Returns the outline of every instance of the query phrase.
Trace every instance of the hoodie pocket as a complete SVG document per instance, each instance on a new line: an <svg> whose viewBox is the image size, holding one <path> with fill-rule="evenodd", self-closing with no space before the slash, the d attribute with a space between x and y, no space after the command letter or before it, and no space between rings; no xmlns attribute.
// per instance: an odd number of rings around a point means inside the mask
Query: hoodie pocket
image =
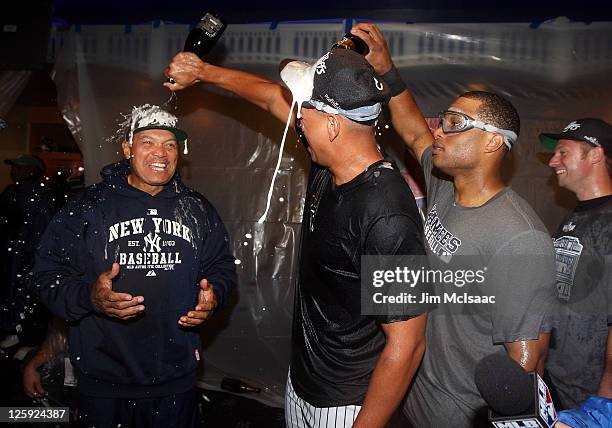
<svg viewBox="0 0 612 428"><path fill-rule="evenodd" d="M200 359L200 337L198 328L187 328L181 327L178 323L178 319L186 313L179 311L166 312L167 321L165 324L163 332L164 336L164 347L160 350L162 366L161 369L166 373L186 373L196 369Z"/></svg>

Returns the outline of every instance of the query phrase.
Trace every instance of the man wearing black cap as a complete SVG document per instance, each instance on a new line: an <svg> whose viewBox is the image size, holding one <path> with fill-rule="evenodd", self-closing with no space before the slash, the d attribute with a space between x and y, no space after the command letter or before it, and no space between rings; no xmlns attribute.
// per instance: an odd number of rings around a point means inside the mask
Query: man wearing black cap
<svg viewBox="0 0 612 428"><path fill-rule="evenodd" d="M196 423L195 388L196 372L200 358L200 338L196 328L225 302L236 281L234 259L229 252L227 232L214 207L200 194L186 187L176 171L180 142L186 143L187 134L176 127L177 118L156 106L144 105L134 109L125 124L125 139L122 144L124 160L102 168L102 182L89 187L65 206L51 222L42 240L36 259L32 287L51 311L69 322L69 348L71 361L76 370L79 395L79 417L83 426L110 427L125 426L194 427Z"/></svg>
<svg viewBox="0 0 612 428"><path fill-rule="evenodd" d="M165 84L173 90L189 87L197 81L209 82L229 90L270 111L283 121L289 116L291 94L297 102L299 125L307 140L312 161L302 228L300 270L293 316L292 354L285 401L286 424L290 427L383 427L402 398L419 364L424 348L425 307L407 304L402 314L379 316L361 315L361 255L424 254L421 224L413 195L395 166L384 160L376 145L373 126L388 98L388 89L361 55L341 48L327 53L312 65L297 61L282 62L281 76L291 93L278 84L248 73L205 64L192 54L183 53L176 55L165 74L177 82Z"/></svg>
<svg viewBox="0 0 612 428"><path fill-rule="evenodd" d="M13 159L5 159L5 164L11 165L11 180L22 182L31 179L39 179L44 172L45 168L44 164L38 156L27 154L22 154Z"/></svg>
<svg viewBox="0 0 612 428"><path fill-rule="evenodd" d="M520 127L519 116L513 105L497 94L476 91L463 94L438 116L439 124L432 134L419 108L394 67L383 35L375 25L362 23L354 26L351 32L369 45L368 60L391 88L394 96L389 103L394 127L423 168L427 187L427 218L425 224L425 235L430 264L452 270L462 268L462 260L483 267L486 272L485 281L479 288L480 292L496 296L495 303L487 306L477 304L448 302L439 306L429 314L427 329L427 348L421 366L405 402L404 411L413 427L471 427L486 422L481 413L486 404L477 389L474 379L475 367L479 360L492 353L505 352L529 371L542 370L550 335L549 305L552 298L554 259L550 237L543 224L525 200L504 184L500 170L506 154L516 144Z"/></svg>
<svg viewBox="0 0 612 428"><path fill-rule="evenodd" d="M610 327L612 320L612 152L612 126L600 119L586 118L572 121L558 134L543 133L540 137L541 143L555 152L548 165L555 171L559 186L572 191L578 199L577 207L561 223L553 236L557 262L557 282L558 302L552 340L546 367L563 408L577 408L590 396L597 395L612 398L612 339Z"/></svg>

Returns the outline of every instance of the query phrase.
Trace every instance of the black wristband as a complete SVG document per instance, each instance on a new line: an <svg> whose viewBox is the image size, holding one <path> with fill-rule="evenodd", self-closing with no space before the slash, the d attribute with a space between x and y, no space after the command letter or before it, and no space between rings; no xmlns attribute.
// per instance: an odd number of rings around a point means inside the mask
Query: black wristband
<svg viewBox="0 0 612 428"><path fill-rule="evenodd" d="M405 90L406 90L406 86L399 72L394 65L392 68L384 74L380 76L383 80L390 88L391 96L393 97L398 95Z"/></svg>

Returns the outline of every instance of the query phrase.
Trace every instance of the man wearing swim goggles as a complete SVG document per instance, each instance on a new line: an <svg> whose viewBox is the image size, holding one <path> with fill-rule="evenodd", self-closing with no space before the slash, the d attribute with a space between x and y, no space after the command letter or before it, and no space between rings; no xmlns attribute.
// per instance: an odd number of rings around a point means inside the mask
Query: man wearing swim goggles
<svg viewBox="0 0 612 428"><path fill-rule="evenodd" d="M385 39L379 29L373 24L359 23L350 31L370 47L366 58L391 90L392 98L389 103L393 126L422 166L427 186L427 217L424 230L430 268L458 271L467 255L487 267L486 279L478 288L486 295L496 295L496 302L489 306L451 303L440 304L427 318L426 353L403 406L404 420L400 426L465 428L487 424L478 414L478 410L487 406L474 383L475 366L485 356L496 353L505 353L528 371L542 370L550 336L549 303L554 299L554 256L550 235L528 203L504 183L501 172L506 153L516 144L521 120L512 104L499 95L482 91L466 92L456 99L447 110L439 114L438 126L432 134L422 113L393 65Z"/></svg>
<svg viewBox="0 0 612 428"><path fill-rule="evenodd" d="M499 128L495 126L473 118L461 112L450 110L445 110L445 111L438 113L438 127L441 128L444 133L449 134L463 132L475 128L483 130L487 132L498 133L504 137L504 143L507 147L509 151L517 139L517 135L515 132L508 130Z"/></svg>

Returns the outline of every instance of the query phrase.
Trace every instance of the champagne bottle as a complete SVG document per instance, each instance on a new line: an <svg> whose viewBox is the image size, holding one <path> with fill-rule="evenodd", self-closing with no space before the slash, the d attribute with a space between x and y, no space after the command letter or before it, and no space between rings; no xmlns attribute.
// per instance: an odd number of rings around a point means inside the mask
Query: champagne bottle
<svg viewBox="0 0 612 428"><path fill-rule="evenodd" d="M349 32L344 35L344 37L333 45L332 49L340 48L349 49L354 51L360 54L365 56L369 53L369 49L366 43L358 37Z"/></svg>
<svg viewBox="0 0 612 428"><path fill-rule="evenodd" d="M227 27L227 23L222 16L212 11L208 11L202 18L196 26L191 30L186 39L183 51L195 53L198 57L202 58L210 52ZM173 78L166 79L171 83L175 83Z"/></svg>
<svg viewBox="0 0 612 428"><path fill-rule="evenodd" d="M227 24L223 17L216 13L209 10L194 28L189 33L185 42L184 47L184 52L192 52L202 58L209 53L223 33L227 26Z"/></svg>
<svg viewBox="0 0 612 428"><path fill-rule="evenodd" d="M238 379L224 377L221 382L221 388L227 391L237 393L241 393L252 392L257 393L261 392L261 389L247 384L247 383Z"/></svg>

